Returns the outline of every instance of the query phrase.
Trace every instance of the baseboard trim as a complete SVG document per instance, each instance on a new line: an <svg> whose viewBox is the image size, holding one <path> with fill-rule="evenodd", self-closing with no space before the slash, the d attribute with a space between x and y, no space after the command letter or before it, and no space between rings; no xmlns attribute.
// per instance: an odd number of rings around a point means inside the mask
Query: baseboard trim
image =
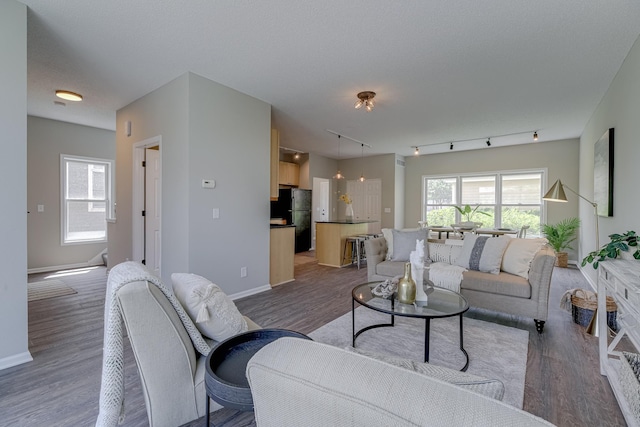
<svg viewBox="0 0 640 427"><path fill-rule="evenodd" d="M242 298L267 291L272 289L270 285L268 283L267 285L259 286L259 287L229 295L230 299L234 300Z"/></svg>
<svg viewBox="0 0 640 427"><path fill-rule="evenodd" d="M92 267L96 266L105 265L101 261L99 262L91 263L87 262L81 263L51 266L27 269L28 274L49 272L54 271L66 270L80 268Z"/></svg>
<svg viewBox="0 0 640 427"><path fill-rule="evenodd" d="M0 370L2 370L15 366L32 361L33 359L29 351L14 355L0 359Z"/></svg>

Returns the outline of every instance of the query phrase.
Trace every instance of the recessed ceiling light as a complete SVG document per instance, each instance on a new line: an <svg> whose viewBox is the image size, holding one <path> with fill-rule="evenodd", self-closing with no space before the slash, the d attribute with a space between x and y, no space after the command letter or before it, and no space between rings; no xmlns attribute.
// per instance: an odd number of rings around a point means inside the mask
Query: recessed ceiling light
<svg viewBox="0 0 640 427"><path fill-rule="evenodd" d="M83 100L83 96L79 94L70 91L62 90L56 90L56 96L63 99L70 101L81 101Z"/></svg>

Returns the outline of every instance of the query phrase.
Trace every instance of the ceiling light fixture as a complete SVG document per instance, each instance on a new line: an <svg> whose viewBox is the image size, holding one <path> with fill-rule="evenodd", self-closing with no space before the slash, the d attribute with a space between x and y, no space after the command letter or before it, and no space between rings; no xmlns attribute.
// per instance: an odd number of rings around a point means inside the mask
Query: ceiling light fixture
<svg viewBox="0 0 640 427"><path fill-rule="evenodd" d="M364 171L363 173L364 163L363 155L364 151L364 144L361 144L361 171L360 182L364 182L365 180Z"/></svg>
<svg viewBox="0 0 640 427"><path fill-rule="evenodd" d="M344 179L344 177L341 173L340 169L338 168L336 175L334 175L333 179ZM338 157L337 161L339 161L340 155L340 143L341 135L337 135L338 137Z"/></svg>
<svg viewBox="0 0 640 427"><path fill-rule="evenodd" d="M453 150L454 146L452 141L450 144L450 150Z"/></svg>
<svg viewBox="0 0 640 427"><path fill-rule="evenodd" d="M419 147L416 146L415 149L414 155L417 156L419 155Z"/></svg>
<svg viewBox="0 0 640 427"><path fill-rule="evenodd" d="M538 141L538 136L537 131L534 131L533 136L533 141Z"/></svg>
<svg viewBox="0 0 640 427"><path fill-rule="evenodd" d="M56 90L55 94L56 94L57 97L70 101L81 101L83 100L83 96L77 93L71 92L72 91L60 90Z"/></svg>
<svg viewBox="0 0 640 427"><path fill-rule="evenodd" d="M488 146L491 146L490 138L488 138L486 142L487 147Z"/></svg>
<svg viewBox="0 0 640 427"><path fill-rule="evenodd" d="M372 111L374 104L373 99L377 93L370 91L364 91L357 94L359 100L354 104L355 109L359 109L364 106L367 111Z"/></svg>
<svg viewBox="0 0 640 427"><path fill-rule="evenodd" d="M449 149L453 151L453 144L456 143L472 142L476 142L484 140L484 137L480 137L476 138L473 138L434 143L430 144L423 144L410 147L415 148L414 155L418 153L420 147L428 147L449 144ZM528 131L524 132L518 132L506 134L497 135L489 136L485 141L486 146L491 146L491 138L499 138L518 135L529 134L533 133L533 140L536 141L538 140L538 136L537 131ZM465 144L462 149L473 149L472 147L464 148L468 145Z"/></svg>

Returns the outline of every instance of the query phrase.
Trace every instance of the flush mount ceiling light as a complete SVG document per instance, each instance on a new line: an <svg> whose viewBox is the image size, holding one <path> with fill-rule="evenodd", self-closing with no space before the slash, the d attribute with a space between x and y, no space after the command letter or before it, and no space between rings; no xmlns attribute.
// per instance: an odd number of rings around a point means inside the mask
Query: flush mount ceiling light
<svg viewBox="0 0 640 427"><path fill-rule="evenodd" d="M364 106L367 111L372 111L374 104L373 99L377 93L370 91L364 91L357 94L359 100L355 103L354 108L359 109Z"/></svg>
<svg viewBox="0 0 640 427"><path fill-rule="evenodd" d="M70 91L62 90L56 90L56 96L63 99L70 101L81 101L83 100L83 96L79 94Z"/></svg>

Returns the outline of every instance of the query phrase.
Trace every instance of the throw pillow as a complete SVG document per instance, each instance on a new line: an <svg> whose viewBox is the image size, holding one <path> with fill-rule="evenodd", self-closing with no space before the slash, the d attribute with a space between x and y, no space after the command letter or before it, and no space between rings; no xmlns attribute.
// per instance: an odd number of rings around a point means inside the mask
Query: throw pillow
<svg viewBox="0 0 640 427"><path fill-rule="evenodd" d="M535 255L542 247L548 243L546 238L525 239L521 238L513 238L509 243L502 258L502 270L508 273L513 274L528 279L528 275L531 263Z"/></svg>
<svg viewBox="0 0 640 427"><path fill-rule="evenodd" d="M505 236L495 237L481 236L473 234L468 234L464 237L462 249L460 254L456 260L456 265L469 269L494 274L499 274L503 255L506 248L512 238Z"/></svg>
<svg viewBox="0 0 640 427"><path fill-rule="evenodd" d="M462 249L462 245L454 244L456 245L437 243L428 243L429 251L429 257L432 262L439 262L443 263L454 264L460 253Z"/></svg>
<svg viewBox="0 0 640 427"><path fill-rule="evenodd" d="M204 336L218 341L222 341L234 335L248 330L248 324L233 302L219 287L203 277L194 274L184 273L174 273L171 277L175 295L193 321L197 328Z"/></svg>
<svg viewBox="0 0 640 427"><path fill-rule="evenodd" d="M419 239L427 243L427 229L420 229L412 231L403 231L392 229L393 239L393 253L390 261L402 261L409 262L409 257L411 252L416 250L416 243ZM428 245L425 243L425 258L429 259L428 250Z"/></svg>

